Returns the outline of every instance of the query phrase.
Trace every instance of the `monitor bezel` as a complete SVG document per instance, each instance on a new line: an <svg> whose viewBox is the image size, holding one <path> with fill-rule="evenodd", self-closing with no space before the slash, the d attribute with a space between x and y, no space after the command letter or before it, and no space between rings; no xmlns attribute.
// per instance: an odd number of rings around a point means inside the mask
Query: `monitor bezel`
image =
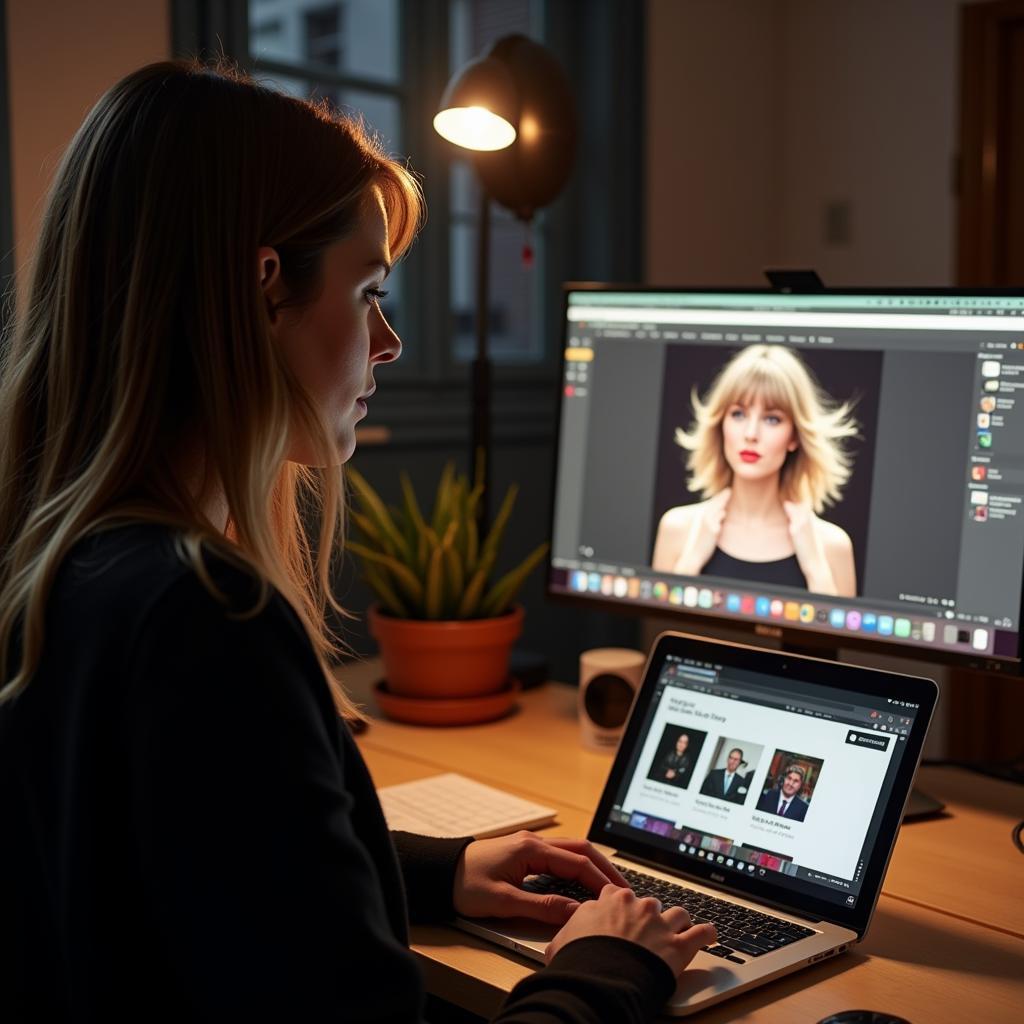
<svg viewBox="0 0 1024 1024"><path fill-rule="evenodd" d="M588 840L612 847L633 858L707 881L742 898L755 900L848 927L863 938L879 897L939 695L938 686L932 679L884 670L850 665L671 631L659 634L650 652L641 685L635 697L618 751L631 750L644 721L641 709L646 709L668 654L750 669L761 673L804 680L883 701L892 698L919 705L906 742L907 746L879 826L879 836L892 836L887 844L876 843L866 864L861 892L869 896L850 908L831 900L798 893L767 878L725 874L715 865L689 859L681 864L675 854L619 835L610 836L604 828L629 764L626 757L616 756L588 831Z"/></svg>
<svg viewBox="0 0 1024 1024"><path fill-rule="evenodd" d="M1024 588L1022 584L1018 614L1018 645L1016 658L993 656L868 637L863 634L820 631L773 620L766 622L689 609L684 606L643 604L599 595L569 593L553 588L552 552L548 556L545 581L545 596L554 604L585 609L608 611L626 617L652 617L679 623L679 630L714 633L714 629L733 631L733 635L750 636L750 643L778 642L785 649L824 656L840 648L874 653L991 674L1019 677L1024 675ZM1024 298L1024 289L992 288L907 287L795 289L646 285L618 282L571 281L563 283L561 342L557 388L557 399L549 515L549 535L553 544L564 395L567 317L570 293L584 291L603 292L719 294L782 295L952 297L964 296Z"/></svg>

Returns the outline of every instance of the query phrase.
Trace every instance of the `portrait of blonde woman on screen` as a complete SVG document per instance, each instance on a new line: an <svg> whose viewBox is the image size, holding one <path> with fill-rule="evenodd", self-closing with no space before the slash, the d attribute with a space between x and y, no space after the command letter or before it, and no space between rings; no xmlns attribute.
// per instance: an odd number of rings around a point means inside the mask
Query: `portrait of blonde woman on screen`
<svg viewBox="0 0 1024 1024"><path fill-rule="evenodd" d="M693 421L688 430L676 429L675 440L687 453L688 488L704 500L668 509L660 518L652 561L654 570L686 576L710 575L799 588L824 595L851 597L858 593L853 544L846 530L822 517L826 508L838 502L852 470L852 459L843 442L858 434L850 403L835 403L825 394L799 356L785 346L757 344L740 350L721 370L704 399L692 393Z"/></svg>

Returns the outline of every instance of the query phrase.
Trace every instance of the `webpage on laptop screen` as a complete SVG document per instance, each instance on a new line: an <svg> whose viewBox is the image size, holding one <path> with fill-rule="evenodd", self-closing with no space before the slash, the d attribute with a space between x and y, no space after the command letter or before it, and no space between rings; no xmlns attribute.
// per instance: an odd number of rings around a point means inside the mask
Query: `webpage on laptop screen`
<svg viewBox="0 0 1024 1024"><path fill-rule="evenodd" d="M724 875L737 873L769 879L797 891L855 907L862 879L918 708L893 699L844 694L808 682L668 656L662 671L604 830L713 865Z"/></svg>

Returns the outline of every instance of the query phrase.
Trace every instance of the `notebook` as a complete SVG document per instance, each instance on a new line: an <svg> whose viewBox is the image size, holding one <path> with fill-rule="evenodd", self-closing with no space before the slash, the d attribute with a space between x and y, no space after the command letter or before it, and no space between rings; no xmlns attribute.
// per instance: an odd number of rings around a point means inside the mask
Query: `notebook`
<svg viewBox="0 0 1024 1024"><path fill-rule="evenodd" d="M447 773L379 789L378 793L389 829L439 837L457 837L470 835L479 839L509 834L520 829L538 828L554 823L556 810L521 798L455 773Z"/></svg>
<svg viewBox="0 0 1024 1024"><path fill-rule="evenodd" d="M689 1014L780 976L846 951L865 936L885 875L938 692L931 680L666 632L656 641L587 838L614 849L613 861L635 892L686 909L692 922L712 921L718 931L718 942L699 951L664 1010L673 1015ZM458 919L457 926L540 961L555 929L529 920ZM594 895L570 881L535 875L523 887L585 900Z"/></svg>

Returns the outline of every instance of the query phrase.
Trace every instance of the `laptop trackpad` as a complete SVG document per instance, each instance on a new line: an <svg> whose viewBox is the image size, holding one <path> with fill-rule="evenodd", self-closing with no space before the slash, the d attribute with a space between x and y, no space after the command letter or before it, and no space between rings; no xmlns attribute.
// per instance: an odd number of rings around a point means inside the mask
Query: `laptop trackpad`
<svg viewBox="0 0 1024 1024"><path fill-rule="evenodd" d="M702 969L694 965L711 957L701 957L699 952L697 956L679 977L676 990L670 1001L670 1005L679 1006L705 999L737 985L739 976L731 969L722 965L717 965L708 969Z"/></svg>

